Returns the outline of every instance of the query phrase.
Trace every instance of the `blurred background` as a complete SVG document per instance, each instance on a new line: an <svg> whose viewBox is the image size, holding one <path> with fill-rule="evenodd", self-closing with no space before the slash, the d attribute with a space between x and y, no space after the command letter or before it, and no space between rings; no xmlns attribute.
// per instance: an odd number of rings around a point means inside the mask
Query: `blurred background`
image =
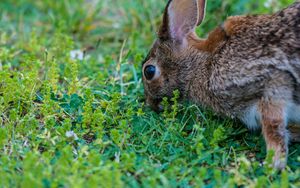
<svg viewBox="0 0 300 188"><path fill-rule="evenodd" d="M102 54L111 53L120 48L126 39L126 49L131 49L136 52L144 53L146 47L151 45L160 22L163 9L166 4L167 0L64 0L1 0L0 5L0 31L5 31L11 40L27 40L32 32L36 33L40 36L52 37L55 32L60 32L68 34L73 38L79 48L99 47ZM269 13L274 12L287 5L293 2L293 0L208 0L207 11L205 21L197 31L203 37L218 24L222 23L227 16L233 15L246 14ZM101 40L101 44L97 43Z"/></svg>

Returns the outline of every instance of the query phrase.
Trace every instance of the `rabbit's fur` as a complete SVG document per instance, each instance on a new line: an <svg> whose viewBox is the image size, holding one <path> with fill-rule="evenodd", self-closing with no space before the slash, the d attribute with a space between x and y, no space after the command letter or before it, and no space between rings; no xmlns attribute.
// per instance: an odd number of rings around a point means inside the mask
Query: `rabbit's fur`
<svg viewBox="0 0 300 188"><path fill-rule="evenodd" d="M268 150L274 150L275 154L273 158L275 167L281 169L285 167L289 140L299 141L300 133L300 4L299 0L289 7L272 15L246 16L229 17L223 24L210 33L207 39L199 39L195 33L195 27L199 25L204 17L206 0L170 0L165 10L162 23L158 33L158 37L143 64L143 79L146 101L155 110L160 110L160 103L163 97L171 97L174 90L178 89L182 97L204 106L210 107L217 112L241 120L251 129L261 128L265 139ZM149 64L155 67L155 75L150 79L145 78L145 69ZM290 132L286 127L291 124L295 126Z"/></svg>

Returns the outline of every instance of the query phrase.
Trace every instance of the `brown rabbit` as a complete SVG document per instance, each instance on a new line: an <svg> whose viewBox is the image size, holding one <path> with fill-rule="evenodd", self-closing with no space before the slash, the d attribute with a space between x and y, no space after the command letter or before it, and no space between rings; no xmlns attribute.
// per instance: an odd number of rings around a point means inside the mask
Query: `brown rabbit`
<svg viewBox="0 0 300 188"><path fill-rule="evenodd" d="M272 15L246 16L237 16L228 18L222 26L218 27L210 33L207 39L199 39L195 33L195 28L204 20L206 0L170 0L165 9L161 26L158 33L158 37L143 64L143 79L146 101L155 110L160 110L162 97L171 97L174 90L178 89L182 97L204 106L210 107L218 113L239 119L247 125L250 129L261 128L268 150L274 150L275 154L273 158L274 167L281 169L286 166L288 151L288 144L290 140L299 141L300 137L300 2L298 1L289 7ZM294 125L288 130L288 125Z"/></svg>

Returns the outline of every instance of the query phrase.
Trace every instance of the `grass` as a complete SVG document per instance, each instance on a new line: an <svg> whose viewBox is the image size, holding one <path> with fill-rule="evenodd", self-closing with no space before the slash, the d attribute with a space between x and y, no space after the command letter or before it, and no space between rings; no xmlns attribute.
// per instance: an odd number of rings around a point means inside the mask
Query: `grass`
<svg viewBox="0 0 300 188"><path fill-rule="evenodd" d="M154 39L164 6L167 2L158 0L64 0L58 1L46 0L42 1L26 0L1 0L0 6L0 187L7 187L283 187L300 187L300 148L298 143L291 146L287 169L280 173L269 167L271 156L267 156L266 165L261 165L265 158L265 148L261 133L251 133L239 122L221 117L206 109L200 108L192 104L178 104L176 92L173 99L174 103L170 109L161 114L154 113L144 104L143 91L141 80L141 62ZM273 1L267 1L216 0L209 1L206 22L196 31L202 36L230 15L249 13L269 13L290 4L293 0ZM76 50L80 56L70 57Z"/></svg>

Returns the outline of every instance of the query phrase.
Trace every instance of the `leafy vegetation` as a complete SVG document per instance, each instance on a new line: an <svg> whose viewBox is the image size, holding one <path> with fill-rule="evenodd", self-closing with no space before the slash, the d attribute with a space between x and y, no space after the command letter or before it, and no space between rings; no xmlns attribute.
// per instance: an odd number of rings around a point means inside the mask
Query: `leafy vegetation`
<svg viewBox="0 0 300 188"><path fill-rule="evenodd" d="M270 168L271 154L264 165L265 151L264 142L260 133L251 133L239 122L220 117L208 110L200 108L192 104L177 104L178 93L174 92L174 104L161 114L156 114L149 109L144 102L140 68L141 62L154 39L166 1L156 0L62 0L58 1L46 0L41 1L29 0L1 0L0 7L0 187L245 187L300 187L300 149L298 144L291 145L287 169L280 173ZM205 22L197 31L203 37L214 27L222 22L229 15L252 13L271 13L293 2L290 0L225 0L209 0Z"/></svg>

